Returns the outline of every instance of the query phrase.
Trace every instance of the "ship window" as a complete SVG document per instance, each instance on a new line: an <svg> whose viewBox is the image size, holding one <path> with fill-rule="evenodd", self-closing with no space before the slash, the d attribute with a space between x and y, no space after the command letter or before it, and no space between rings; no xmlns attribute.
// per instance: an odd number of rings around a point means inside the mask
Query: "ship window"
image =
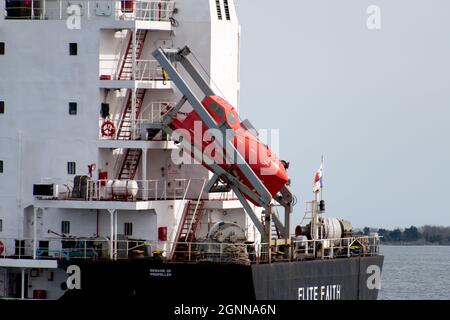
<svg viewBox="0 0 450 320"><path fill-rule="evenodd" d="M0 55L4 55L5 53L5 44L4 42L0 42Z"/></svg>
<svg viewBox="0 0 450 320"><path fill-rule="evenodd" d="M67 165L68 174L71 175L75 175L76 173L76 163L74 162L68 162Z"/></svg>
<svg viewBox="0 0 450 320"><path fill-rule="evenodd" d="M124 223L124 235L127 236L131 236L133 233L133 224L129 222L125 222L127 223Z"/></svg>
<svg viewBox="0 0 450 320"><path fill-rule="evenodd" d="M0 173L3 173L3 160L0 160Z"/></svg>
<svg viewBox="0 0 450 320"><path fill-rule="evenodd" d="M231 20L230 15L228 0L224 0L224 6L226 17L227 20Z"/></svg>
<svg viewBox="0 0 450 320"><path fill-rule="evenodd" d="M216 0L216 6L218 18L220 20L222 20L222 14L221 9L220 0Z"/></svg>
<svg viewBox="0 0 450 320"><path fill-rule="evenodd" d="M4 101L0 101L0 114L4 114L5 110L5 103Z"/></svg>
<svg viewBox="0 0 450 320"><path fill-rule="evenodd" d="M15 255L18 256L24 256L25 254L25 240L19 240L15 239Z"/></svg>
<svg viewBox="0 0 450 320"><path fill-rule="evenodd" d="M74 56L78 54L78 48L77 43L69 43L69 51L71 56Z"/></svg>
<svg viewBox="0 0 450 320"><path fill-rule="evenodd" d="M64 234L70 234L70 221L61 221L61 233Z"/></svg>
<svg viewBox="0 0 450 320"><path fill-rule="evenodd" d="M76 115L77 113L77 103L75 102L69 102L69 114L72 115Z"/></svg>

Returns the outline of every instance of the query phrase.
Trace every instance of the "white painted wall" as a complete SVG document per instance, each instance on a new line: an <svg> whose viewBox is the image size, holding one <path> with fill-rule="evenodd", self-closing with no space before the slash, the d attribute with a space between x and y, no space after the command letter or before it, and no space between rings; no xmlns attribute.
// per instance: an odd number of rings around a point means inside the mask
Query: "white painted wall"
<svg viewBox="0 0 450 320"><path fill-rule="evenodd" d="M105 22L108 18L92 16L90 21L83 20L81 30L68 30L64 21L36 21L6 20L0 15L0 41L6 42L6 56L0 56L0 99L5 101L6 114L0 115L0 160L4 160L4 173L0 175L0 217L3 221L3 230L0 237L23 237L30 233L30 210L25 218L22 210L32 204L32 184L45 181L64 183L72 181L74 177L67 174L67 161L77 162L77 174L87 174L87 164L98 163L98 170L108 171L110 178L115 178L117 173L114 168L117 157L111 150L98 148L100 103L105 101L104 92L99 85L99 58L114 58L126 40L114 37L116 30L107 29ZM237 107L239 86L238 71L238 39L239 25L234 9L233 0L229 0L231 20L227 20L222 6L223 19L218 21L215 0L181 0L176 3L179 12L174 16L178 23L172 34L166 31L149 31L142 59L154 60L150 53L160 45L171 45L180 48L188 45L202 65L230 102ZM119 213L119 224L130 221L136 224L136 236L147 239L156 239L157 226L168 226L170 239L174 239L184 204L180 201L170 202L155 202L156 218L150 213ZM204 179L210 176L209 172L200 165L186 165L169 174L170 150L149 150L147 168L148 179L187 179L191 178ZM78 236L92 236L96 231L96 213L88 211L79 213L62 210L47 210L43 215L43 230L52 229L60 231L61 220L70 220L73 233ZM180 95L176 88L173 93L168 90L149 90L143 105L156 101L178 101ZM116 119L124 104L111 89L106 101L110 102L112 112ZM100 226L101 234L109 234L109 217L101 213ZM68 102L78 102L78 114L72 117L68 112ZM69 56L69 42L78 42L78 56ZM196 198L200 190L201 184L188 193L188 198ZM245 225L247 218L241 211L234 213L237 219ZM137 170L137 179L141 179L141 170ZM0 0L0 10L5 4ZM188 105L183 111L190 110Z"/></svg>
<svg viewBox="0 0 450 320"><path fill-rule="evenodd" d="M62 183L74 178L67 174L67 161L77 162L77 174L85 174L89 163L95 162L97 158L96 137L99 105L98 82L98 62L99 34L95 24L86 24L82 30L74 31L68 30L63 21L30 21L4 20L0 29L0 39L6 43L6 55L0 57L0 98L5 101L5 114L0 117L0 157L5 159L5 172L0 179L0 193L2 197L9 196L4 203L8 216L8 228L14 227L16 236L22 236L22 209L32 203L32 183L41 182L43 178L53 177ZM78 42L78 56L69 56L69 42ZM74 116L69 115L68 102L78 102L78 114Z"/></svg>
<svg viewBox="0 0 450 320"><path fill-rule="evenodd" d="M240 86L240 82L238 69L239 67L239 36L240 28L234 5L234 0L228 0L229 4L230 20L227 20L224 10L224 1L220 0L222 11L222 20L217 19L217 13L214 7L211 13L212 17L211 22L211 58L210 73L215 85L221 90L217 93L224 96L224 98L236 108L239 108L238 93Z"/></svg>

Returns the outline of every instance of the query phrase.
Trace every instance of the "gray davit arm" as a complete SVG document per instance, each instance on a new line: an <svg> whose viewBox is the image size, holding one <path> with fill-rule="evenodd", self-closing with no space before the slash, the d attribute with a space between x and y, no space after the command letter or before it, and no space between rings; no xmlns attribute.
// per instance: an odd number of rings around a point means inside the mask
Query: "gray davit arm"
<svg viewBox="0 0 450 320"><path fill-rule="evenodd" d="M263 183L251 168L243 157L234 146L232 138L226 131L230 129L229 125L225 122L219 126L214 120L202 103L188 84L181 76L174 66L174 62L180 63L195 83L206 96L212 96L216 94L191 61L189 57L191 51L187 46L180 50L160 48L153 52L153 56L168 73L172 82L176 86L183 96L174 108L167 114L163 120L162 129L169 134L173 133L170 124L186 101L191 105L208 129L213 129L220 130L225 138L224 143L217 138L214 142L218 149L227 150L227 155L234 159L239 168L253 187L250 188L241 182L236 176L214 163L213 159L207 159L212 165L207 164L214 174L213 180L208 183L209 188L218 180L224 181L230 186L241 202L246 212L250 217L260 233L264 241L270 241L271 235L271 223L274 204L272 200L275 200L285 208L285 226L275 217L274 221L284 235L286 240L290 239L289 217L292 210L292 195L287 187L283 188L280 197L274 199ZM264 227L253 211L245 196L246 196L262 206L265 210L266 222ZM205 159L205 155L197 148L190 143L182 140L183 147L193 150L195 156L199 159Z"/></svg>

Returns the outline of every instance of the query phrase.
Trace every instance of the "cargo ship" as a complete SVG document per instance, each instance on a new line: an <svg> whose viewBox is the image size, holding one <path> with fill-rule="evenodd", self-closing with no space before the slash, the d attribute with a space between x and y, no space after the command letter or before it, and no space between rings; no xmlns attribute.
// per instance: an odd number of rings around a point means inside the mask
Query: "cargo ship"
<svg viewBox="0 0 450 320"><path fill-rule="evenodd" d="M356 234L350 222L327 216L322 196L321 169L316 175L313 198L302 210L303 221L293 221L292 216L299 206L289 187L288 162L278 158L263 141L250 121L239 118L240 74L240 27L233 0L91 0L0 0L0 219L0 298L23 300L85 300L98 297L167 299L168 295L174 301L186 301L327 300L378 299L383 258L379 253L379 237Z"/></svg>

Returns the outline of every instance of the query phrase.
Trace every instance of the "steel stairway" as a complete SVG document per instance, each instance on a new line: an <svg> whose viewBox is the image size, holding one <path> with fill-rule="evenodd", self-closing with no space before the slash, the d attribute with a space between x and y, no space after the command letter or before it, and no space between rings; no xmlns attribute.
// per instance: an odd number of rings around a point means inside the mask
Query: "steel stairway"
<svg viewBox="0 0 450 320"><path fill-rule="evenodd" d="M277 227L274 221L272 221L271 230L271 239L282 239L282 235L280 231ZM265 224L265 215L266 214L262 213L261 218L261 223L264 224Z"/></svg>
<svg viewBox="0 0 450 320"><path fill-rule="evenodd" d="M132 138L132 89L127 90L127 95L125 101L126 101L120 122L117 134L117 140L131 140ZM146 89L137 89L136 92L135 115L134 120L136 121L138 119L145 97Z"/></svg>
<svg viewBox="0 0 450 320"><path fill-rule="evenodd" d="M121 61L118 76L118 80L131 80L134 78L133 75L133 38L131 34L130 37L124 57ZM143 51L144 45L148 30L136 30L136 60L140 59Z"/></svg>
<svg viewBox="0 0 450 320"><path fill-rule="evenodd" d="M131 180L135 177L139 163L142 153L142 149L127 149L125 156L118 178L120 180ZM133 137L132 108L132 95L131 90L128 90L126 101L126 103L119 126L117 137L118 140L131 140ZM138 119L142 106L145 97L146 89L137 89L136 93L135 116L135 121Z"/></svg>
<svg viewBox="0 0 450 320"><path fill-rule="evenodd" d="M172 249L172 260L185 260L189 259L189 243L195 241L195 234L200 223L203 214L204 208L204 201L189 201L186 206L179 229L177 234L176 241ZM191 255L192 258L192 252Z"/></svg>
<svg viewBox="0 0 450 320"><path fill-rule="evenodd" d="M128 89L123 110L117 133L116 139L121 140L131 140L133 137L133 113L133 97L132 90ZM135 177L140 161L142 154L142 149L127 149L118 177L119 180L131 180ZM124 57L121 62L118 75L118 80L134 80L133 69L133 38L131 34ZM145 41L148 31L146 30L137 30L136 35L136 60L140 60L143 50ZM136 95L135 110L134 121L138 119L145 97L146 89L136 89Z"/></svg>
<svg viewBox="0 0 450 320"><path fill-rule="evenodd" d="M130 180L134 179L135 176L137 171L142 154L142 150L140 149L127 149L124 160L121 167L118 177L119 180Z"/></svg>

